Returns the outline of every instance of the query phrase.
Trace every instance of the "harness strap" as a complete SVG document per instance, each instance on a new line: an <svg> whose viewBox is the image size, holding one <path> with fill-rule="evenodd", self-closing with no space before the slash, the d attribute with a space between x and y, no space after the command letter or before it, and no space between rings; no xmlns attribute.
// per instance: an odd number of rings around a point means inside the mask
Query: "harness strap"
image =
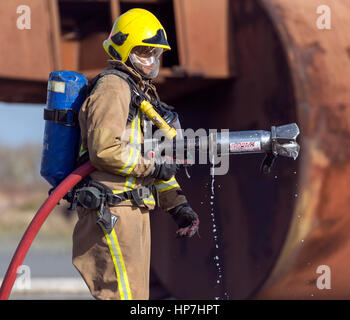
<svg viewBox="0 0 350 320"><path fill-rule="evenodd" d="M71 109L49 109L45 108L44 111L44 120L48 120L54 122L52 123L60 124L71 127L74 127L78 125L78 114L75 110Z"/></svg>
<svg viewBox="0 0 350 320"><path fill-rule="evenodd" d="M125 72L124 72L114 68L112 69L108 69L104 71L99 74L89 82L87 91L90 95L98 80L104 76L112 74L117 76L121 78L127 82L130 88L131 94L131 99L129 107L128 122L133 121L131 120L135 117L137 110L137 106L135 106L133 96L135 93L135 86L137 87L136 83L130 78L132 77Z"/></svg>

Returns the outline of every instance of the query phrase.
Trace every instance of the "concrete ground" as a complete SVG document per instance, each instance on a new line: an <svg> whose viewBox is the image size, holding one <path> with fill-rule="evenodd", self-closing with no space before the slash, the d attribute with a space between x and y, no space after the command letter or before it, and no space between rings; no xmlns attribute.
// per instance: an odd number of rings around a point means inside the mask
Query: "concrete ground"
<svg viewBox="0 0 350 320"><path fill-rule="evenodd" d="M10 299L37 300L80 300L93 299L81 277L72 264L71 259L71 247L66 243L42 243L38 240L29 251L23 263L23 267L19 273L11 294ZM0 283L1 283L13 255L17 246L16 241L2 239L0 247Z"/></svg>

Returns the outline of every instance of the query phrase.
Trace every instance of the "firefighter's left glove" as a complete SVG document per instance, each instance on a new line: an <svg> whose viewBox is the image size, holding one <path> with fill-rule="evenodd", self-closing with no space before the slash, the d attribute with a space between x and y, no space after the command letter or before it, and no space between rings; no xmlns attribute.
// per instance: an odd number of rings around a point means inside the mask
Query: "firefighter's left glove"
<svg viewBox="0 0 350 320"><path fill-rule="evenodd" d="M179 227L179 228L176 233L178 237L191 237L198 231L199 227L199 218L198 216L187 203L179 205L178 206L168 211L171 215Z"/></svg>

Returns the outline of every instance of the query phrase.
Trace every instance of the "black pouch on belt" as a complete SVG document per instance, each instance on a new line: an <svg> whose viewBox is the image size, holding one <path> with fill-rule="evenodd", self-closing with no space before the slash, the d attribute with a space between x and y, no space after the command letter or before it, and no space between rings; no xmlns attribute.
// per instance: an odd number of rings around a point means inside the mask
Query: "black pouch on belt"
<svg viewBox="0 0 350 320"><path fill-rule="evenodd" d="M118 217L112 214L109 208L107 198L108 193L113 193L107 189L108 187L99 183L95 181L91 182L90 180L89 186L83 188L79 190L78 197L78 202L85 208L92 210L98 210L98 217L96 223L100 225L109 235L113 229Z"/></svg>
<svg viewBox="0 0 350 320"><path fill-rule="evenodd" d="M109 234L111 233L114 227L114 226L118 219L118 217L112 214L108 206L109 205L104 205L103 202L101 206L99 209L98 214L99 212L98 218L96 222L98 224Z"/></svg>

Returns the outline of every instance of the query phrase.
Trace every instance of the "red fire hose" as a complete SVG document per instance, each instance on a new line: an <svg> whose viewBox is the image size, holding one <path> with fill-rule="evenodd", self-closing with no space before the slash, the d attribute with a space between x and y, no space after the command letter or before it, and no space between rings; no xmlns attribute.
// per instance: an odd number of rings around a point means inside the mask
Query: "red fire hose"
<svg viewBox="0 0 350 320"><path fill-rule="evenodd" d="M59 184L39 209L26 230L17 248L6 273L0 289L0 300L7 300L10 294L17 276L17 269L22 263L34 239L45 221L58 202L62 199L67 192L86 176L95 170L89 161L77 169Z"/></svg>

